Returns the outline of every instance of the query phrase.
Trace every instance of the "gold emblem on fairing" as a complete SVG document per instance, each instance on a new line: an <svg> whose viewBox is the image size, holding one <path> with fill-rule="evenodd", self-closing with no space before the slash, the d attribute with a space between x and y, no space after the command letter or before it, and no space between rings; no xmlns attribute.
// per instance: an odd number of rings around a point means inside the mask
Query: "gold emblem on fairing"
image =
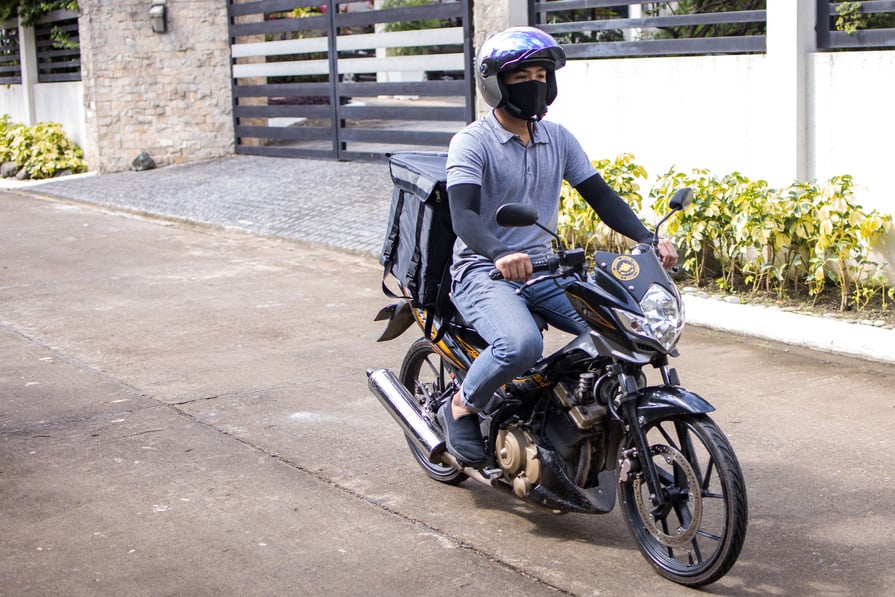
<svg viewBox="0 0 895 597"><path fill-rule="evenodd" d="M611 269L613 276L620 280L625 281L632 280L639 276L640 271L639 264L632 257L623 255L618 257L612 262Z"/></svg>

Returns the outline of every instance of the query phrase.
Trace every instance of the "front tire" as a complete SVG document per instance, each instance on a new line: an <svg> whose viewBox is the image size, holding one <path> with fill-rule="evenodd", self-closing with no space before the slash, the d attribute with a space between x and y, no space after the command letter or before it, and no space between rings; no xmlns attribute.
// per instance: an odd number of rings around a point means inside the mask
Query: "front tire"
<svg viewBox="0 0 895 597"><path fill-rule="evenodd" d="M401 367L399 379L414 397L414 405L423 417L438 425L436 417L437 407L441 403L438 399L444 396L452 386L450 373L444 361L425 338L420 338L413 343L406 354ZM468 479L467 475L450 466L432 463L408 438L407 443L416 461L429 477L439 482L451 485L457 485Z"/></svg>
<svg viewBox="0 0 895 597"><path fill-rule="evenodd" d="M651 423L644 431L667 503L664 509L655 509L650 500L647 483L636 476L621 485L621 504L627 525L644 556L662 576L682 585L697 587L715 582L726 574L737 560L745 538L748 514L745 483L737 459L726 437L714 421L704 414L668 418Z"/></svg>

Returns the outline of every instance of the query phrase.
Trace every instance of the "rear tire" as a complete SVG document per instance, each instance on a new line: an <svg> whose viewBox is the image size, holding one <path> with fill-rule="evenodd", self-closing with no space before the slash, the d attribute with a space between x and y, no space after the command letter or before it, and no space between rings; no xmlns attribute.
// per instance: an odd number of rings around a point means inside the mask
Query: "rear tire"
<svg viewBox="0 0 895 597"><path fill-rule="evenodd" d="M436 416L438 403L433 398L443 397L452 383L449 370L444 361L425 338L420 338L411 345L402 363L399 379L414 397L414 405L423 417L439 427ZM432 463L408 438L407 443L416 461L429 477L439 482L451 485L457 485L468 479L467 475L450 466Z"/></svg>
<svg viewBox="0 0 895 597"><path fill-rule="evenodd" d="M647 440L668 504L666 509L657 512L649 499L649 490L645 481L635 478L620 485L621 503L626 522L643 555L662 576L682 585L697 587L715 582L726 574L737 560L745 538L748 517L746 489L741 470L729 441L714 421L705 415L674 416L654 422L646 428Z"/></svg>

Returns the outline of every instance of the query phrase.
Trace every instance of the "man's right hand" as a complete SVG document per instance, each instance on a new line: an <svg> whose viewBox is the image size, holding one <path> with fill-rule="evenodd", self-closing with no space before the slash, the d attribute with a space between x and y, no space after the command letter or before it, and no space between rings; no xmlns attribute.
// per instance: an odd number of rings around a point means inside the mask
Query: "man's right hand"
<svg viewBox="0 0 895 597"><path fill-rule="evenodd" d="M495 262L495 266L506 281L515 281L526 282L531 279L533 271L531 260L529 255L525 253L512 253L498 258Z"/></svg>

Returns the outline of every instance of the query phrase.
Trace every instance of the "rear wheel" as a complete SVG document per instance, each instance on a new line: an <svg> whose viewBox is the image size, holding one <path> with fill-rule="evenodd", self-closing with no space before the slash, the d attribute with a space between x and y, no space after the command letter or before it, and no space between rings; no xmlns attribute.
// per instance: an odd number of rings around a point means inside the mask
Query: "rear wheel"
<svg viewBox="0 0 895 597"><path fill-rule="evenodd" d="M449 371L444 361L425 338L420 338L412 344L405 357L400 370L400 381L414 397L414 405L423 417L437 426L436 412L444 397L449 394L452 383ZM408 445L415 459L428 476L437 481L452 485L460 484L467 479L467 475L450 466L432 463L413 443L407 440Z"/></svg>
<svg viewBox="0 0 895 597"><path fill-rule="evenodd" d="M707 415L675 417L654 422L646 428L647 442L666 501L665 507L657 508L652 504L645 479L638 475L621 485L621 504L627 524L643 554L662 576L680 584L696 587L714 582L726 574L736 561L744 542L747 524L747 499L744 479L733 450L724 434Z"/></svg>

